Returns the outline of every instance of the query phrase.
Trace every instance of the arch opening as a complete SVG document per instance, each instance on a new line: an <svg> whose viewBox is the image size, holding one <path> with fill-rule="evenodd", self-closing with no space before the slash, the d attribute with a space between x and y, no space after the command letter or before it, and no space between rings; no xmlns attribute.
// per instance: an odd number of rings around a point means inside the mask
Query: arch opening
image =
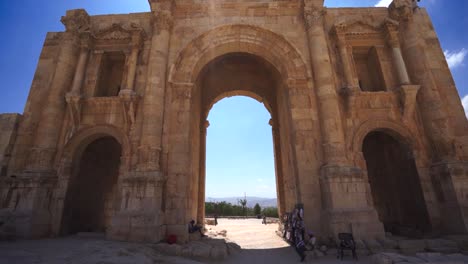
<svg viewBox="0 0 468 264"><path fill-rule="evenodd" d="M120 162L122 154L122 148L120 144L114 137L109 136L105 136L96 139L77 151L73 160L71 177L68 184L68 188L66 196L62 220L62 234L72 234L80 232L105 232L110 226L111 217L117 207L116 202L117 184L119 173Z"/></svg>
<svg viewBox="0 0 468 264"><path fill-rule="evenodd" d="M385 231L394 234L412 237L420 237L430 231L430 222L416 165L411 147L399 138L384 131L372 131L364 139L362 149L366 161L368 177L370 183L372 196L374 204L379 216L380 221L384 224Z"/></svg>
<svg viewBox="0 0 468 264"><path fill-rule="evenodd" d="M197 217L197 221L203 221L205 216L206 164L206 140L208 123L207 119L210 111L215 103L227 97L238 96L247 96L264 104L271 117L270 123L272 127L273 151L278 212L281 216L285 209L294 206L294 199L287 200L286 197L294 197L292 188L288 189L283 186L294 186L291 179L282 176L285 175L293 175L288 171L292 169L291 158L289 157L291 148L288 123L289 119L287 92L283 86L282 76L274 66L261 57L249 53L239 52L234 52L217 57L208 63L201 71L196 81L192 98L192 120L197 120L192 123L191 127L195 133L199 132L199 136L192 137L193 162L193 166L196 170L192 185L198 187L193 189L192 197L198 201L198 206L192 210L192 215Z"/></svg>

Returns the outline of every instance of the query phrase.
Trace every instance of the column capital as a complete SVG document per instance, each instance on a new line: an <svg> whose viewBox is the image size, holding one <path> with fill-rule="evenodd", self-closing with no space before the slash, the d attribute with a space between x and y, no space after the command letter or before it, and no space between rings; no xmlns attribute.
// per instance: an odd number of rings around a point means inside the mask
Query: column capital
<svg viewBox="0 0 468 264"><path fill-rule="evenodd" d="M162 31L168 31L172 30L173 24L173 7L174 5L173 1L169 1L168 0L164 1L160 1L157 3L151 3L151 7L153 15L154 33L158 34Z"/></svg>
<svg viewBox="0 0 468 264"><path fill-rule="evenodd" d="M82 51L87 51L91 49L94 43L94 39L90 32L81 32L80 34L79 32L80 42L80 47Z"/></svg>
<svg viewBox="0 0 468 264"><path fill-rule="evenodd" d="M131 45L132 49L136 49L138 50L142 49L144 36L143 34L144 32L140 30L136 30L132 32L131 39Z"/></svg>
<svg viewBox="0 0 468 264"><path fill-rule="evenodd" d="M322 7L324 6L322 5L319 6L314 3L309 1L305 1L304 4L303 16L305 23L306 29L310 29L312 27L317 25L321 25L321 23L323 20L323 18L326 14L326 8Z"/></svg>
<svg viewBox="0 0 468 264"><path fill-rule="evenodd" d="M347 47L346 36L346 31L347 25L344 23L338 23L333 26L333 32L336 37L338 46L341 48Z"/></svg>
<svg viewBox="0 0 468 264"><path fill-rule="evenodd" d="M384 23L384 27L386 34L386 38L388 43L390 47L395 48L400 48L400 43L398 35L399 24L397 21L390 19L386 19Z"/></svg>

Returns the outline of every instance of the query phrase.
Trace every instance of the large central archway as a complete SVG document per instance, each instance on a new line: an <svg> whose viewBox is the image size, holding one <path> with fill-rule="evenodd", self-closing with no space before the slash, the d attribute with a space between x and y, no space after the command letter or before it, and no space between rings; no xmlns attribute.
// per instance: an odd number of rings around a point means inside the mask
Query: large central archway
<svg viewBox="0 0 468 264"><path fill-rule="evenodd" d="M285 181L283 168L289 166L287 162L282 160L282 153L289 151L290 142L288 121L287 98L283 90L280 73L269 63L256 55L238 52L223 55L214 59L203 68L196 82L193 104L192 120L199 120L198 124L193 123L194 131L199 131L199 141L194 140L194 161L199 160L199 178L194 177L192 185L199 187L193 189L192 200L198 200L198 208L193 208L192 214L197 216L198 221L203 221L205 214L204 205L205 201L206 149L206 121L209 111L215 103L224 98L237 95L242 95L250 97L264 103L265 107L269 110L273 124L280 124L273 127L273 135L278 204L279 213L283 214L286 202L285 191ZM288 193L286 197L294 197L294 193Z"/></svg>

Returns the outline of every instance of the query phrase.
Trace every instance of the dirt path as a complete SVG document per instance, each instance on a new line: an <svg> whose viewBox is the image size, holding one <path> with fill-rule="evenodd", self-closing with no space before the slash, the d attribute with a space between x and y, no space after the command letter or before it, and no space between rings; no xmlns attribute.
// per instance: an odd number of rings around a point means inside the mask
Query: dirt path
<svg viewBox="0 0 468 264"><path fill-rule="evenodd" d="M273 264L296 263L300 263L300 259L298 255L292 247L278 236L275 232L278 228L278 224L273 224L263 225L261 219L242 219L236 220L222 219L218 219L218 226L207 226L209 232L219 232L223 230L227 231L227 239L241 246L242 250L237 254L232 255L226 260L220 263L235 264L233 263L254 264L259 264L264 263ZM361 263L366 264L370 263L368 258L362 258L358 261L354 261L350 258L341 262L336 259L334 251L332 251L330 256L316 258L309 254L304 263L332 264L333 263Z"/></svg>

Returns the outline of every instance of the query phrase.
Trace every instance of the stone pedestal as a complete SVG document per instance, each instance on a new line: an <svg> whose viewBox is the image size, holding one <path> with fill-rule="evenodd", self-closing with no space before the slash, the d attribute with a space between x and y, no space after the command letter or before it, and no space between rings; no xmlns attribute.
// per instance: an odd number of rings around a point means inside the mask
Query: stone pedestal
<svg viewBox="0 0 468 264"><path fill-rule="evenodd" d="M463 233L467 233L468 229L468 162L442 162L431 165L431 176L433 184L436 189L436 195L440 206L441 214L441 230L446 233L452 234Z"/></svg>
<svg viewBox="0 0 468 264"><path fill-rule="evenodd" d="M328 237L335 237L338 233L343 232L353 233L354 237L358 239L363 238L370 239L382 237L385 235L382 223L378 219L377 211L373 207L371 201L369 184L361 169L355 167L337 166L324 166L321 171L321 177L320 182L324 206L322 214L323 214L322 222L324 226L324 230L328 230Z"/></svg>
<svg viewBox="0 0 468 264"><path fill-rule="evenodd" d="M119 179L119 186L121 186L119 200L120 204L119 209L112 218L111 227L107 232L107 236L112 239L130 241L158 242L164 238L164 229L162 225L164 221L164 214L161 207L162 201L162 192L163 178L160 172L139 172L137 173L131 173Z"/></svg>
<svg viewBox="0 0 468 264"><path fill-rule="evenodd" d="M18 238L39 238L51 235L51 214L49 207L52 201L52 194L57 181L57 176L46 173L29 173L24 175L5 178L0 181L0 191L7 196L4 202L4 207L0 212L0 221L4 222L10 230L14 231L12 235Z"/></svg>

